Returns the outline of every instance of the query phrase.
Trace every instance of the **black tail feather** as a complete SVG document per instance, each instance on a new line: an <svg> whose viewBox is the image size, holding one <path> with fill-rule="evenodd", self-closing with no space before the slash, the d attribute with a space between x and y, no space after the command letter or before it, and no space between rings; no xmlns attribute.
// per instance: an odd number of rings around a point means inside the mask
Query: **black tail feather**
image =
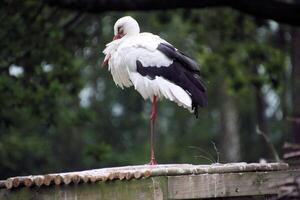
<svg viewBox="0 0 300 200"><path fill-rule="evenodd" d="M197 119L198 117L198 104L193 101L192 102L192 109L194 114Z"/></svg>

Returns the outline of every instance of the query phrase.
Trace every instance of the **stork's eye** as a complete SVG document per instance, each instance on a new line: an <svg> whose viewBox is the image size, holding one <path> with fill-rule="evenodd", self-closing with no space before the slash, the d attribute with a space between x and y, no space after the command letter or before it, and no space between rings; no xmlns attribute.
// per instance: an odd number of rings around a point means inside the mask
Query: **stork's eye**
<svg viewBox="0 0 300 200"><path fill-rule="evenodd" d="M123 28L124 27L120 26L116 29L118 30L118 34L123 34Z"/></svg>

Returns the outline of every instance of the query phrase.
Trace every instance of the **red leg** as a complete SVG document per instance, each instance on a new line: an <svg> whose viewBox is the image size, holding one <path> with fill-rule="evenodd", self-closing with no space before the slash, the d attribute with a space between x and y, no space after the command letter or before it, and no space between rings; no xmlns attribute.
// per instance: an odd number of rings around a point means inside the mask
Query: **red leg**
<svg viewBox="0 0 300 200"><path fill-rule="evenodd" d="M154 132L155 122L157 114L156 109L156 96L153 97L152 111L150 120L151 126L150 140L151 150L151 156L150 160L149 165L156 165L157 163L156 158L155 160L155 156L154 145L155 147L154 140Z"/></svg>

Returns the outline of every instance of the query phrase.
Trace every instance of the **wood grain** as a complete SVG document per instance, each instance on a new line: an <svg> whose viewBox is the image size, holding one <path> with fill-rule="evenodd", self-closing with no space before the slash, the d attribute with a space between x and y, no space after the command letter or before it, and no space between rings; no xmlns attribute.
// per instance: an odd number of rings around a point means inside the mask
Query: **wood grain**
<svg viewBox="0 0 300 200"><path fill-rule="evenodd" d="M296 175L296 174L300 174L300 171L279 171L277 172L255 172L235 173L213 174L206 174L186 176L172 176L168 177L168 198L173 199L184 199L207 198L225 197L246 196L251 196L271 194L278 194L278 188L276 184L283 180L285 180Z"/></svg>

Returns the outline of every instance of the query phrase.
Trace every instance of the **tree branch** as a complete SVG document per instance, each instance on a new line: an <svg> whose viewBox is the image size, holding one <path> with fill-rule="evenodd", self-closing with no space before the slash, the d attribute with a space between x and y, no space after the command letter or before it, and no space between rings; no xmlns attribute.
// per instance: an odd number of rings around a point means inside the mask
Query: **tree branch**
<svg viewBox="0 0 300 200"><path fill-rule="evenodd" d="M184 0L186 1L178 0L172 0L174 1L168 0L45 0L49 5L62 7L63 8L74 10L80 10L93 13L99 13L105 11L117 11L140 10L144 11L151 10L160 10L180 8L195 8L202 7L221 6L225 6L228 0Z"/></svg>
<svg viewBox="0 0 300 200"><path fill-rule="evenodd" d="M127 11L129 10L134 11L161 10L183 8L189 9L196 8L219 7L230 7L245 13L266 19L272 19L278 22L286 23L291 25L300 26L300 5L299 1L295 1L292 3L282 0L184 0L186 1L180 0L46 0L47 3L52 6L56 6L67 9L87 12L94 13L98 13L106 11Z"/></svg>
<svg viewBox="0 0 300 200"><path fill-rule="evenodd" d="M296 26L300 26L300 3L288 3L287 1L279 0L240 0L236 1L232 1L235 3L231 3L231 7L245 13L258 17L266 19L270 19L274 20L278 22L284 23Z"/></svg>

